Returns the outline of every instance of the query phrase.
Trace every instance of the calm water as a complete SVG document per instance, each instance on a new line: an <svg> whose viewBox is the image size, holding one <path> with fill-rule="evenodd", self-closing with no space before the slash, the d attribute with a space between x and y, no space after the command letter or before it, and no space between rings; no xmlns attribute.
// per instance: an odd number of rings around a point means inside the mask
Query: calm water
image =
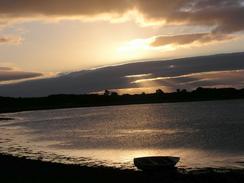
<svg viewBox="0 0 244 183"><path fill-rule="evenodd" d="M156 104L136 105L102 107L50 110L34 111L0 115L0 117L10 117L15 119L8 121L0 121L0 151L36 159L41 159L45 161L51 161L69 163L86 164L91 166L98 165L114 166L124 168L133 168L133 157L152 155L175 155L181 157L180 167L192 168L215 167L244 168L244 100L231 100L227 101L193 102L187 103Z"/></svg>

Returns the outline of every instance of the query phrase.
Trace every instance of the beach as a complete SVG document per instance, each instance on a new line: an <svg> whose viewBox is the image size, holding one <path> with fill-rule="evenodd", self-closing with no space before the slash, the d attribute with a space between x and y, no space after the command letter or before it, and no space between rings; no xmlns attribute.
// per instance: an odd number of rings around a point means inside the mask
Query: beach
<svg viewBox="0 0 244 183"><path fill-rule="evenodd" d="M205 183L210 182L233 183L242 183L244 180L244 170L211 169L211 168L206 169L192 170L187 171L183 169L176 170L175 172L164 172L166 171L158 172L146 172L134 170L124 170L106 167L102 166L98 167L91 167L79 165L70 165L58 163L45 162L38 160L33 160L27 159L23 157L15 157L10 155L4 154L0 154L0 171L1 173L0 178L4 183L9 182L55 182L83 182L81 181L90 182L153 182L176 183Z"/></svg>

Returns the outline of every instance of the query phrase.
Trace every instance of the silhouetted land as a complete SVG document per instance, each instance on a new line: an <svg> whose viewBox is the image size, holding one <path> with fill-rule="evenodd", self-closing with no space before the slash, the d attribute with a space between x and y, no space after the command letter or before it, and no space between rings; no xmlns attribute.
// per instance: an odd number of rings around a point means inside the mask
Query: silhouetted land
<svg viewBox="0 0 244 183"><path fill-rule="evenodd" d="M130 94L119 95L115 92L105 91L104 94L94 94L72 95L62 94L36 98L20 98L0 97L0 113L7 112L13 112L29 110L50 109L81 107L101 106L116 105L139 104L153 103L176 102L202 101L209 100L216 100L239 99L244 99L244 89L226 88L218 88L220 89L212 88L202 88L200 87L195 90L191 91L184 90L185 89L170 93L165 93L159 89L154 93L148 94L143 93L141 94L128 95Z"/></svg>
<svg viewBox="0 0 244 183"><path fill-rule="evenodd" d="M23 158L15 157L10 155L0 154L0 181L5 183L10 182L30 182L34 183L39 182L82 182L124 182L122 183L131 182L153 182L176 183L204 183L208 182L235 183L243 183L244 179L244 170L228 170L222 171L214 169L205 169L186 172L187 171L180 170L173 172L169 173L163 172L146 172L131 170L123 170L105 167L90 167L79 165L67 165L59 163L44 162L37 160L31 160Z"/></svg>

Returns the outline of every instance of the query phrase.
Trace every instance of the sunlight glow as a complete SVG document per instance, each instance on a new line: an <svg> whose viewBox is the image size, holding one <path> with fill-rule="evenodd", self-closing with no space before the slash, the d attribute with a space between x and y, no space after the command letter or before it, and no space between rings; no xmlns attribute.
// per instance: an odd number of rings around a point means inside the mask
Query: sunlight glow
<svg viewBox="0 0 244 183"><path fill-rule="evenodd" d="M120 94L139 94L144 92L145 93L154 93L158 87L138 87L136 88L126 88L116 89L116 93L117 92Z"/></svg>
<svg viewBox="0 0 244 183"><path fill-rule="evenodd" d="M151 41L147 39L135 39L137 40L133 40L127 43L126 43L117 49L118 55L124 55L125 57L128 56L134 55L138 55L143 54L140 52L147 50L151 49L150 48L149 44Z"/></svg>
<svg viewBox="0 0 244 183"><path fill-rule="evenodd" d="M142 74L130 75L124 76L127 78L137 78L144 77L152 75L151 73L146 73L148 74Z"/></svg>
<svg viewBox="0 0 244 183"><path fill-rule="evenodd" d="M127 58L125 59L131 58L135 58L142 57L152 52L163 52L172 51L176 49L176 46L172 45L168 45L156 47L151 46L151 44L154 40L156 38L152 37L154 38L142 39L136 39L123 44L117 50L117 56L121 58Z"/></svg>

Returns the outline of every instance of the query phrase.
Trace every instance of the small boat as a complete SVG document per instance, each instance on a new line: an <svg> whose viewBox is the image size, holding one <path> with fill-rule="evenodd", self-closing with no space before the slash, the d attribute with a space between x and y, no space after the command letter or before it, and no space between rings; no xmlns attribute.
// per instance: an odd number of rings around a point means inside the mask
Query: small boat
<svg viewBox="0 0 244 183"><path fill-rule="evenodd" d="M180 159L179 157L165 156L152 156L148 157L142 157L134 158L134 164L138 169L145 170L157 170L161 169L166 170L170 170L174 169L176 164L177 164Z"/></svg>

